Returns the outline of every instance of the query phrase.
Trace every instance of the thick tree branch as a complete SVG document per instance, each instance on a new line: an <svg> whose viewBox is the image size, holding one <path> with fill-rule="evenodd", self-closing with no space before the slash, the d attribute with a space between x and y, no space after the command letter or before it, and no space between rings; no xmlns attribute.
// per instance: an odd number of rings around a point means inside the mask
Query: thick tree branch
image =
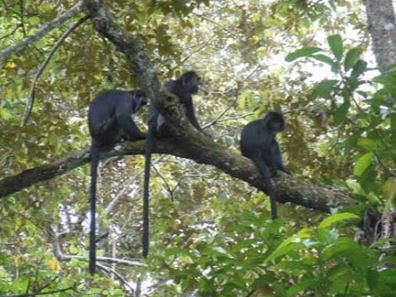
<svg viewBox="0 0 396 297"><path fill-rule="evenodd" d="M158 142L156 153L169 154L180 157L191 159L199 163L215 166L226 173L234 177L242 180L264 192L265 187L252 162L234 151L228 149L223 146L212 141L203 135L199 135L195 141L194 145L183 142L179 139L169 139ZM331 187L316 185L308 182L304 182L284 174L280 173L275 179L277 186L276 194L279 202L288 202L323 211L328 211L331 206L336 205L345 206L353 204L354 200L350 199L346 194ZM85 150L73 154L55 162L52 164L27 170L15 176L7 177L0 181L0 197L14 193L41 181L45 181L62 174L79 166L83 165L89 161L89 150ZM103 159L113 156L144 154L144 141L137 142L126 142L117 146L117 148L103 155Z"/></svg>
<svg viewBox="0 0 396 297"><path fill-rule="evenodd" d="M93 25L97 32L114 44L118 50L122 52L126 57L129 66L138 84L146 93L153 103L157 106L157 102L162 98L160 91L160 84L157 78L157 74L146 53L143 41L141 39L138 35L132 35L116 24L110 16L106 6L104 5L102 0L84 0L84 2L87 12L91 17Z"/></svg>
<svg viewBox="0 0 396 297"><path fill-rule="evenodd" d="M130 35L112 21L101 0L85 0L86 9L92 18L95 29L102 35L110 40L126 56L132 72L143 89L165 117L170 125L175 138L158 142L156 152L191 159L199 163L212 165L232 176L245 181L260 190L265 191L265 186L262 181L251 161L207 137L192 127L185 117L183 111L175 98L165 96L160 90L160 85L154 69L144 51L144 46L139 37ZM288 202L323 211L329 211L330 206L336 205L345 206L355 203L347 195L331 187L315 185L307 182L303 182L280 173L275 180L277 184L277 197L279 202ZM82 151L52 164L27 170L13 177L7 177L0 181L0 197L17 192L37 182L47 180L84 164L89 161L89 151ZM124 143L112 151L103 155L103 157L142 154L144 150L144 141L130 143Z"/></svg>
<svg viewBox="0 0 396 297"><path fill-rule="evenodd" d="M49 23L42 25L34 35L30 35L25 38L20 42L6 49L0 53L0 66L3 61L7 59L14 54L24 49L29 46L29 44L38 40L45 36L49 32L64 23L71 18L76 15L81 11L83 7L82 5L82 1L80 1L70 9Z"/></svg>

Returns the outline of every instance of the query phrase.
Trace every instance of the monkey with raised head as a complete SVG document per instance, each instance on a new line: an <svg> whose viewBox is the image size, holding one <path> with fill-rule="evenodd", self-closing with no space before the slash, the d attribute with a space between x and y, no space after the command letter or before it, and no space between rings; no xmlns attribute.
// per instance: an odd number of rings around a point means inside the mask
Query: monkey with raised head
<svg viewBox="0 0 396 297"><path fill-rule="evenodd" d="M111 149L116 143L122 140L138 140L145 139L146 135L140 131L131 117L132 114L137 112L143 105L147 104L147 98L142 90L129 91L115 90L111 90L100 93L90 104L88 111L88 121L89 131L92 139L91 148L91 175L90 198L90 236L89 259L89 272L94 275L96 268L96 190L97 170L100 158L100 153Z"/></svg>
<svg viewBox="0 0 396 297"><path fill-rule="evenodd" d="M149 112L148 131L146 148L145 153L145 168L144 187L143 210L143 255L145 258L148 254L149 246L149 185L151 161L151 156L155 146L155 139L159 139L171 136L165 119L155 107L151 104ZM196 118L192 98L192 96L198 92L201 79L194 71L187 71L175 80L169 80L164 83L164 88L166 92L177 96L184 108L187 118L196 129L200 131L202 130Z"/></svg>

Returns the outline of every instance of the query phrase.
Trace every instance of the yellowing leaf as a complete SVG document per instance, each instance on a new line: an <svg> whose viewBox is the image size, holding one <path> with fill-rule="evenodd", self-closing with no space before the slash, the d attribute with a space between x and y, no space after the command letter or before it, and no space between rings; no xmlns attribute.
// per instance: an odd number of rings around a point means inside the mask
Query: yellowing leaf
<svg viewBox="0 0 396 297"><path fill-rule="evenodd" d="M376 145L375 141L371 139L363 137L362 137L358 139L357 144L361 147L362 147L368 151L373 151L375 149Z"/></svg>
<svg viewBox="0 0 396 297"><path fill-rule="evenodd" d="M47 264L50 270L54 272L59 272L60 268L59 262L54 257L50 259Z"/></svg>
<svg viewBox="0 0 396 297"><path fill-rule="evenodd" d="M392 177L389 177L385 183L383 187L383 190L385 198L392 203L392 206L395 207L396 205L396 179Z"/></svg>
<svg viewBox="0 0 396 297"><path fill-rule="evenodd" d="M20 263L20 259L23 257L20 255L15 255L13 258L14 263L16 267L18 267Z"/></svg>
<svg viewBox="0 0 396 297"><path fill-rule="evenodd" d="M0 108L0 119L8 120L11 119L12 115L9 111L3 108Z"/></svg>

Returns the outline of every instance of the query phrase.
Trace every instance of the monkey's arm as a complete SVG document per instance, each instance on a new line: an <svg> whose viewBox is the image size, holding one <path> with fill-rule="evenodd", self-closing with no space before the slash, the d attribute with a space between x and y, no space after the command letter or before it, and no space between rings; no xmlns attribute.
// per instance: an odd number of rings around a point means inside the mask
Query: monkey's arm
<svg viewBox="0 0 396 297"><path fill-rule="evenodd" d="M282 164L281 168L278 169L280 170L288 174L288 175L292 175L288 168L283 165Z"/></svg>
<svg viewBox="0 0 396 297"><path fill-rule="evenodd" d="M189 101L185 103L185 109L186 115L189 120L194 127L200 131L202 131L202 130L196 118L193 105L193 103L191 97Z"/></svg>
<svg viewBox="0 0 396 297"><path fill-rule="evenodd" d="M272 146L273 147L272 152L272 160L266 160L267 163L270 164L271 169L274 169L274 171L278 170L282 171L290 175L292 175L291 174L287 167L283 165L282 157L281 153L280 148L276 140L274 138ZM274 172L275 174L274 175L277 173L275 172Z"/></svg>
<svg viewBox="0 0 396 297"><path fill-rule="evenodd" d="M123 135L125 135L127 139L128 140L146 139L146 135L142 132L139 129L134 122L130 115L126 113L121 113L123 114L117 115L117 119L123 131Z"/></svg>

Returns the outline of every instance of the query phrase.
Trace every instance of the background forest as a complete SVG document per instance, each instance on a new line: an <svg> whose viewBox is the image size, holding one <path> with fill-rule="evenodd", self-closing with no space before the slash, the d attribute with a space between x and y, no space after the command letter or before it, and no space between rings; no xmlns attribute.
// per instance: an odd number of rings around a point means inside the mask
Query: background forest
<svg viewBox="0 0 396 297"><path fill-rule="evenodd" d="M0 0L0 281L0 296L396 296L396 66L396 24L392 0L238 0L232 1L132 0ZM90 139L86 120L87 106L100 91L115 88L128 90L141 87L179 133L174 139L158 142L151 171L151 245L149 258L141 257L142 195L145 141L124 142L104 155L99 169L98 196L98 273L92 277L88 272L89 153ZM280 218L272 222L265 187L252 163L239 153L239 134L244 125L274 109L282 109L287 125L286 131L278 136L283 157L293 176L280 173L275 177ZM194 101L198 119L205 132L201 133L189 126L175 105L171 111L160 99L160 84L192 68L202 77L202 86ZM135 118L141 129L146 131L147 107Z"/></svg>

